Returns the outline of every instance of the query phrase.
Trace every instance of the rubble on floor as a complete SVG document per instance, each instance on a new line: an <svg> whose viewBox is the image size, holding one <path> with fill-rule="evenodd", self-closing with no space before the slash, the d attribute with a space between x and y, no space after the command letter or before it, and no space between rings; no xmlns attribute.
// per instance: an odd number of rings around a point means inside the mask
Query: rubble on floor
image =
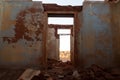
<svg viewBox="0 0 120 80"><path fill-rule="evenodd" d="M0 80L17 80L20 75L24 72L24 69L0 69Z"/></svg>
<svg viewBox="0 0 120 80"><path fill-rule="evenodd" d="M40 70L28 69L26 69L23 73L17 80L31 80L34 76L38 76L40 74Z"/></svg>
<svg viewBox="0 0 120 80"><path fill-rule="evenodd" d="M0 70L0 80L120 80L120 70L118 69L106 69L100 66L94 64L87 68L83 69L78 68L74 68L71 62L65 62L59 61L52 59L48 59L48 63L47 70L44 70L40 69L42 70L29 69L29 68L25 70L16 70L10 69L12 70L6 69L4 69Z"/></svg>
<svg viewBox="0 0 120 80"><path fill-rule="evenodd" d="M72 65L72 63L68 61L69 62L64 62L58 61L51 59L49 59L48 62L48 67L47 71L40 71L42 72L38 75L40 76L35 76L31 79L34 80L120 80L120 72L118 70L112 69L105 69L99 66L94 64L92 65L88 68L82 70L80 69L75 69Z"/></svg>

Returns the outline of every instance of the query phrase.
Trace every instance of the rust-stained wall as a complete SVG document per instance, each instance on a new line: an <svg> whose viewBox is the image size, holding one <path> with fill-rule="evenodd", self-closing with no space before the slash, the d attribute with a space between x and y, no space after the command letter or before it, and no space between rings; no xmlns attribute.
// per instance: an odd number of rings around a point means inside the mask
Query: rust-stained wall
<svg viewBox="0 0 120 80"><path fill-rule="evenodd" d="M77 25L77 30L75 29L76 31L75 31L75 41L76 41L76 43L74 43L74 46L75 46L75 53L74 54L76 54L76 56L75 56L75 64L76 64L76 66L83 67L83 61L82 61L83 60L83 57L82 58L81 49L82 49L82 42L81 42L81 28L82 28L83 20L82 20L83 19L83 11L82 11L78 13L77 17L78 17L78 20L77 21L79 23L79 25ZM78 21L79 21L79 22ZM79 64L78 64L79 63Z"/></svg>
<svg viewBox="0 0 120 80"><path fill-rule="evenodd" d="M78 36L78 48L79 46L78 50L79 54L78 60L80 60L81 64L79 64L83 67L87 67L91 65L92 64L96 64L106 67L112 67L113 65L113 56L112 41L112 37L111 22L111 18L110 7L109 3L105 2L93 1L85 1L83 5L83 7L82 18L80 18L82 22L81 28L79 33L77 34L80 34L76 36Z"/></svg>
<svg viewBox="0 0 120 80"><path fill-rule="evenodd" d="M113 51L114 55L113 53L114 62L115 66L119 66L120 68L120 34L119 36L120 32L120 1L117 3L110 3L111 7L112 19L111 18L112 26L111 24L112 30L113 35L112 33L113 37L112 38L113 42Z"/></svg>
<svg viewBox="0 0 120 80"><path fill-rule="evenodd" d="M47 18L49 11L54 14L55 13L59 14L60 12L64 13L65 17L68 14L73 14L74 16L74 26L73 33L71 36L71 51L72 55L71 57L72 62L82 67L87 67L91 65L91 64L95 64L100 65L106 67L120 67L120 44L120 35L119 37L120 31L120 2L116 3L109 2L89 1L85 1L83 5L83 10L81 13L82 7L78 6L74 7L70 6L57 6L56 4L52 4L49 8L48 4L44 4L44 10L41 2L33 2L30 0L15 0L17 1L10 0L4 1L6 0L0 0L0 67L11 67L15 68L20 67L20 68L31 67L39 67L46 62L47 58L58 59L59 59L59 54L58 50L59 42L58 36L56 35L55 28L49 28L47 24ZM21 1L26 1L24 2ZM44 14L42 13L45 12Z"/></svg>
<svg viewBox="0 0 120 80"><path fill-rule="evenodd" d="M5 1L6 2L3 2L1 7L0 8L0 12L2 9L2 12L0 14L2 17L2 19L0 16L0 18L2 25L0 25L0 66L9 67L11 66L16 68L17 67L21 67L25 66L27 67L42 66L40 65L43 61L42 60L43 55L42 51L43 39L43 26L44 28L43 21L43 7L41 2L22 2L13 1L9 2Z"/></svg>

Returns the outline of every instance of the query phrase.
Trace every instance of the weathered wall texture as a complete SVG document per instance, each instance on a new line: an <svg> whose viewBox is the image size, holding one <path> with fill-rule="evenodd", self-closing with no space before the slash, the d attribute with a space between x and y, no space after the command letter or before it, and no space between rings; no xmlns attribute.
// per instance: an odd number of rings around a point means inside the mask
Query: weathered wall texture
<svg viewBox="0 0 120 80"><path fill-rule="evenodd" d="M111 7L112 19L111 18L112 26L113 40L113 50L114 56L113 54L115 66L119 66L120 68L120 1L117 3L111 3Z"/></svg>
<svg viewBox="0 0 120 80"><path fill-rule="evenodd" d="M80 31L82 27L83 22L82 18L83 20L83 12L82 11L78 13L78 20L76 21L79 21L79 26L78 24L79 28L78 27L76 31L78 32L75 32L75 36L76 40L75 38L76 43L73 45L77 47L73 48L75 49L75 53L74 54L76 55L75 58L76 63L75 61L76 66L83 67L83 60L82 62L83 58L81 52L82 46L81 35L81 31ZM73 37L74 37L74 36L73 35ZM79 63L79 64L78 65L78 63Z"/></svg>
<svg viewBox="0 0 120 80"><path fill-rule="evenodd" d="M80 18L82 21L82 26L79 34L81 34L78 37L78 43L79 51L78 49L79 55L79 59L82 64L80 64L84 67L87 67L91 65L92 64L97 64L102 66L109 67L113 66L112 61L113 60L112 55L113 57L112 48L112 35L110 20L111 22L110 18L111 20L110 8L109 4L104 2L89 1L85 1L83 5L83 11L82 15L83 13L82 19Z"/></svg>
<svg viewBox="0 0 120 80"><path fill-rule="evenodd" d="M32 67L41 66L44 62L46 57L54 59L59 59L59 53L57 53L59 48L59 39L56 38L55 33L55 29L53 28L48 28L47 32L46 30L44 25L47 25L47 18L48 17L44 18L43 10L44 12L43 6L41 2L33 2L30 0L10 0L4 1L6 0L0 0L0 67L16 67L14 68L21 67ZM73 17L78 20L76 21L75 19L75 27L73 33L75 33L71 37L71 44L75 46L71 46L72 60L72 62L78 64L78 62L81 67L87 67L91 65L92 64L97 64L106 67L120 67L120 14L120 2L116 3L112 3L95 1L85 1L83 5L83 11L79 13L79 20L78 19L78 15ZM53 10L54 11L57 9L59 11L81 11L82 8L79 10L79 7L70 8L66 8L61 6L54 5L53 5L51 9L48 5L44 5L45 11ZM46 35L47 33L47 37L46 39ZM26 2L21 2L24 1Z"/></svg>
<svg viewBox="0 0 120 80"><path fill-rule="evenodd" d="M57 37L56 38L55 28L48 28L48 33L47 37L48 35L47 40L47 52L48 58L52 59L59 60L59 47L58 42L59 44Z"/></svg>
<svg viewBox="0 0 120 80"><path fill-rule="evenodd" d="M2 15L0 12L0 15L3 17L1 18L0 16L0 21L2 19L1 23L3 24L0 27L0 66L8 67L12 66L13 67L20 67L25 66L29 67L40 66L40 65L43 61L42 60L43 55L42 51L43 39L43 25L44 27L43 23L42 18L43 20L43 7L41 2L13 2L15 1L9 2L6 1L2 3L2 7L0 7L0 11L2 10Z"/></svg>

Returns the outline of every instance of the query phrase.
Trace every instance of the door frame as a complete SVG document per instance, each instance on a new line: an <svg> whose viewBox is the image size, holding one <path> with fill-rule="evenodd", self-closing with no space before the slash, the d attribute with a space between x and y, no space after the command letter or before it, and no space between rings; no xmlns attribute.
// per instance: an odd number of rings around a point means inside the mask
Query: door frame
<svg viewBox="0 0 120 80"><path fill-rule="evenodd" d="M79 20L78 15L79 12L73 11L45 11L44 14L45 18L45 22L46 24L44 29L44 33L46 37L45 36L44 43L45 44L43 44L45 48L44 49L43 51L44 53L44 58L45 66L47 66L47 59L48 53L47 55L47 50L46 47L47 48L47 34L48 30L47 32L48 28L48 17L52 16L55 17L71 17L71 15L74 19L74 24L72 30L71 28L72 34L70 34L74 37L73 42L72 48L73 48L71 51L71 61L74 67L75 66L76 66L75 60L76 61L75 57L77 56L76 53L77 55L76 51L76 47L75 49L76 43L75 45L76 41L76 38L75 37L76 31L79 26L79 22L78 24Z"/></svg>

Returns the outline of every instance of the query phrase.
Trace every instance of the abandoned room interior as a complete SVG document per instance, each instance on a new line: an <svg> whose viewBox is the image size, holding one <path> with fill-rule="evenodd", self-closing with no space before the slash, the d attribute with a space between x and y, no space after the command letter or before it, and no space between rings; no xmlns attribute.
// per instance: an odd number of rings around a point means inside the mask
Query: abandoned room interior
<svg viewBox="0 0 120 80"><path fill-rule="evenodd" d="M0 80L120 80L120 0L101 0L103 1L95 0L84 0L82 5L60 5L56 3L43 3L43 1L25 0L0 0Z"/></svg>

